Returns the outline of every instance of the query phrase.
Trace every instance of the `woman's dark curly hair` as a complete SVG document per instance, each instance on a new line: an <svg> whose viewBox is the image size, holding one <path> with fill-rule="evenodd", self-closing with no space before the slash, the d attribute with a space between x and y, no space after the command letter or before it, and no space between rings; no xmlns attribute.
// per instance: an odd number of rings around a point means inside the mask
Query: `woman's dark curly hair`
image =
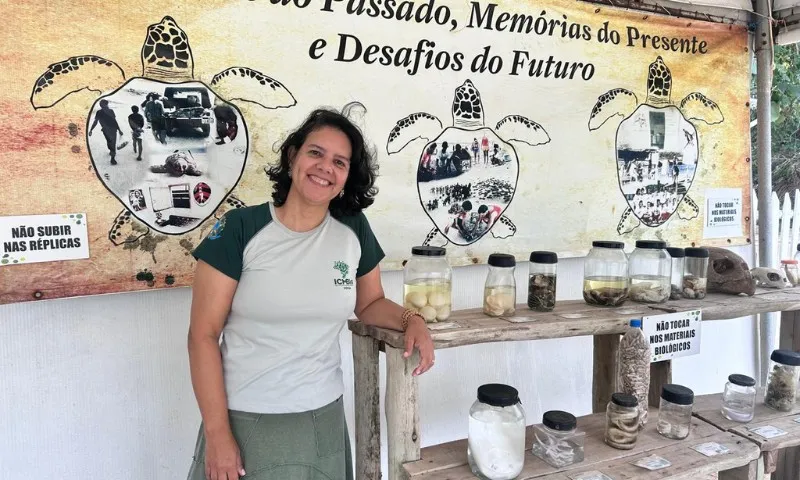
<svg viewBox="0 0 800 480"><path fill-rule="evenodd" d="M272 198L275 205L280 206L285 203L293 180L289 177L290 165L290 150L299 151L310 133L320 128L329 127L338 129L348 137L352 149L349 170L342 197L337 196L330 202L329 209L332 215L338 217L358 214L373 203L378 190L374 185L378 169L374 159L374 154L368 149L361 131L344 115L336 111L325 109L313 110L300 127L291 133L281 145L279 162L268 168L267 175L273 182Z"/></svg>

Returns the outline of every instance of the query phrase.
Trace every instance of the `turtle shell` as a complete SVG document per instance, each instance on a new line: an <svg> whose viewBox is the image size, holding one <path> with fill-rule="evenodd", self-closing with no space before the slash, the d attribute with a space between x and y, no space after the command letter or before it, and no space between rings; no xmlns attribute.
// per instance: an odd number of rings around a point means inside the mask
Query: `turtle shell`
<svg viewBox="0 0 800 480"><path fill-rule="evenodd" d="M512 200L518 182L519 166L518 154L512 145L501 138L490 127L458 127L453 126L445 129L423 148L417 167L417 186L419 199L424 210L438 230L452 243L458 245L468 245L477 241L489 232Z"/></svg>
<svg viewBox="0 0 800 480"><path fill-rule="evenodd" d="M671 218L691 188L696 173L699 156L698 136L695 126L688 121L677 107L672 105L657 107L642 103L631 115L621 122L617 130L615 146L619 187L634 215L644 224L650 227L656 227L665 223Z"/></svg>
<svg viewBox="0 0 800 480"><path fill-rule="evenodd" d="M247 129L243 116L236 106L223 100L209 87L201 82L166 83L142 78L133 78L114 91L97 99L90 110L87 122L87 134L94 123L99 118L92 134L87 136L87 146L95 172L105 187L141 222L156 231L167 234L183 234L199 226L214 213L224 200L226 195L236 187L244 171L249 147ZM191 201L194 192L201 183L209 194L201 201ZM142 152L134 152L138 145L141 140ZM138 205L131 205L131 198L135 198ZM110 159L113 150L115 165ZM134 128L142 123L144 128ZM116 124L123 133L116 131ZM159 101L153 101L156 93Z"/></svg>

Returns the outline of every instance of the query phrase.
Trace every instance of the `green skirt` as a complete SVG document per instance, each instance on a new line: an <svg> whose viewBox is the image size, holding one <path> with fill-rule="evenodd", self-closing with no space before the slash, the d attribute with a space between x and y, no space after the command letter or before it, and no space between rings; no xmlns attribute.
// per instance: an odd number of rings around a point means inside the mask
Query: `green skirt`
<svg viewBox="0 0 800 480"><path fill-rule="evenodd" d="M340 396L336 401L312 411L284 414L260 414L230 410L229 416L232 432L239 446L245 472L244 480L353 480L351 447L343 407L343 400ZM187 480L205 480L205 451L206 441L201 424L199 431L193 459Z"/></svg>

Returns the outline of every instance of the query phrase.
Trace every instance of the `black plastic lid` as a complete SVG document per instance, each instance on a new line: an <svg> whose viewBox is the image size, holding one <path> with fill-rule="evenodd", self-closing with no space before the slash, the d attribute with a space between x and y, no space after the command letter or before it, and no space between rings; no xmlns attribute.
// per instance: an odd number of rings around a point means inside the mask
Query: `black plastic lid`
<svg viewBox="0 0 800 480"><path fill-rule="evenodd" d="M733 374L728 377L728 379L730 382L736 385L747 387L755 386L755 380L751 377L745 375L739 374Z"/></svg>
<svg viewBox="0 0 800 480"><path fill-rule="evenodd" d="M662 387L661 398L671 403L679 405L691 405L693 402L694 394L692 390L684 386L675 384L667 384Z"/></svg>
<svg viewBox="0 0 800 480"><path fill-rule="evenodd" d="M667 244L663 241L657 240L637 240L635 244L636 248L651 249L666 249Z"/></svg>
<svg viewBox="0 0 800 480"><path fill-rule="evenodd" d="M593 241L592 244L593 247L607 248L616 249L624 249L624 243L616 241Z"/></svg>
<svg viewBox="0 0 800 480"><path fill-rule="evenodd" d="M696 248L690 247L685 249L685 257L704 258L709 258L709 251L705 248Z"/></svg>
<svg viewBox="0 0 800 480"><path fill-rule="evenodd" d="M412 248L412 255L431 256L444 256L446 253L446 249L442 247L430 246L416 246Z"/></svg>
<svg viewBox="0 0 800 480"><path fill-rule="evenodd" d="M575 416L567 412L554 410L552 411L545 412L543 416L543 424L547 427L559 431L567 431L575 429L577 425L577 421Z"/></svg>
<svg viewBox="0 0 800 480"><path fill-rule="evenodd" d="M543 251L534 251L530 254L529 261L536 263L553 264L558 263L558 257L555 252Z"/></svg>
<svg viewBox="0 0 800 480"><path fill-rule="evenodd" d="M634 407L638 406L638 399L634 396L630 394L622 393L613 393L611 397L611 401L615 404L624 407Z"/></svg>
<svg viewBox="0 0 800 480"><path fill-rule="evenodd" d="M496 267L513 267L517 264L515 258L513 255L498 253L494 253L489 255L488 261L488 265Z"/></svg>
<svg viewBox="0 0 800 480"><path fill-rule="evenodd" d="M666 249L669 254L672 258L682 258L685 256L685 252L683 248L673 247L667 247Z"/></svg>
<svg viewBox="0 0 800 480"><path fill-rule="evenodd" d="M798 243L797 246L797 251L800 251L800 243Z"/></svg>
<svg viewBox="0 0 800 480"><path fill-rule="evenodd" d="M772 352L770 359L773 361L786 365L796 366L800 366L800 353L789 350L781 349L777 349Z"/></svg>
<svg viewBox="0 0 800 480"><path fill-rule="evenodd" d="M519 403L518 391L513 387L503 384L484 384L479 387L477 391L477 397L480 402L493 406L504 407L514 405Z"/></svg>

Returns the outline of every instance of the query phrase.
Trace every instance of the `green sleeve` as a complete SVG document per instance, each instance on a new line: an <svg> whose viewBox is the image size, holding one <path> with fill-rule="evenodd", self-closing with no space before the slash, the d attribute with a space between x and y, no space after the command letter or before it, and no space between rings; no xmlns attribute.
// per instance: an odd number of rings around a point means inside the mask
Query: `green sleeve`
<svg viewBox="0 0 800 480"><path fill-rule="evenodd" d="M238 281L241 275L243 266L243 254L246 243L241 212L237 210L231 210L215 223L212 229L206 237L192 253L195 259L204 261L224 274Z"/></svg>
<svg viewBox="0 0 800 480"><path fill-rule="evenodd" d="M356 274L357 279L373 270L385 256L384 252L381 247L371 228L367 219L362 211L358 217L356 232L358 236L361 247L361 255Z"/></svg>

